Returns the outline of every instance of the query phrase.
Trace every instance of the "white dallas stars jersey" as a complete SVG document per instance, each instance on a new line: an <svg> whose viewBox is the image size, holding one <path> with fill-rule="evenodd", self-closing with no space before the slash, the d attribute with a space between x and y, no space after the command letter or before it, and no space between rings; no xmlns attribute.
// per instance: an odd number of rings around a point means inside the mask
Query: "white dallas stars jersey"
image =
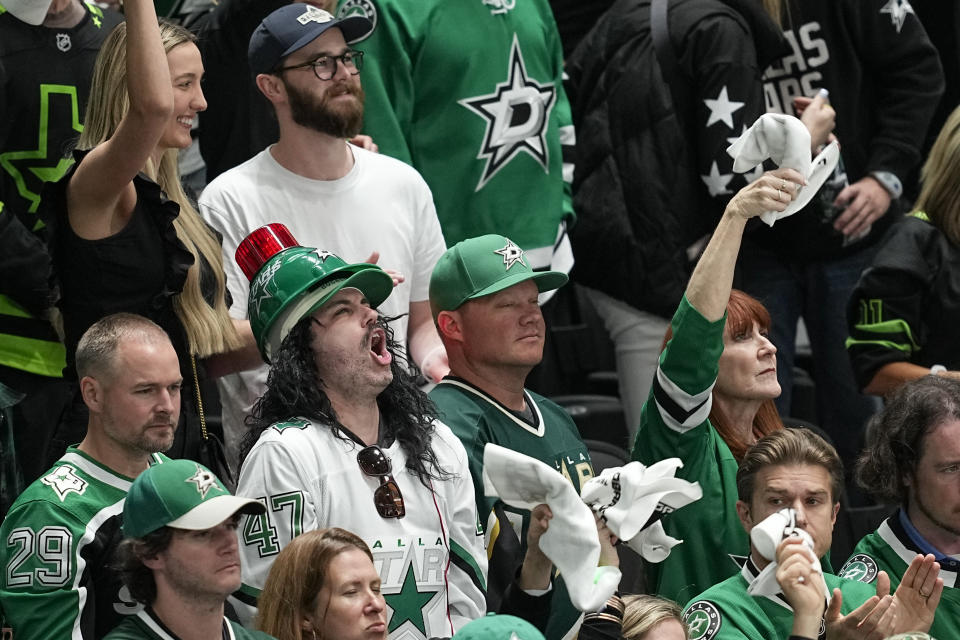
<svg viewBox="0 0 960 640"><path fill-rule="evenodd" d="M82 639L100 638L124 617L141 609L122 585L119 575L111 566L113 553L122 536L121 519L124 501L132 480L101 465L72 446L44 476L35 481L17 498L0 528L0 608L17 640ZM153 454L153 464L168 460L161 454Z"/></svg>
<svg viewBox="0 0 960 640"><path fill-rule="evenodd" d="M239 615L249 620L274 558L292 538L305 531L335 526L357 533L371 548L387 606L388 627L390 640L424 640L428 638L448 638L466 622L483 615L487 565L482 536L478 535L474 491L463 446L443 423L436 423L431 445L443 469L454 475L445 481L432 480L432 493L406 467L406 457L398 442L383 448L392 463L393 475L402 492L407 514L401 519L383 519L377 512L372 498L379 481L363 474L355 458L361 446L349 439L337 437L327 425L295 420L275 425L264 431L242 465L237 494L262 500L268 508L265 516L247 516L240 527L243 585L237 595Z"/></svg>
<svg viewBox="0 0 960 640"><path fill-rule="evenodd" d="M372 136L381 152L413 165L429 184L448 247L466 238L491 233L505 234L526 250L535 267L569 271L573 259L565 236L554 250L562 218L573 216L571 192L574 134L569 105L562 85L563 59L558 32L547 0L419 0L341 0L339 16L365 14L376 25L371 35L353 46L365 52L363 82L366 95L364 132Z"/></svg>

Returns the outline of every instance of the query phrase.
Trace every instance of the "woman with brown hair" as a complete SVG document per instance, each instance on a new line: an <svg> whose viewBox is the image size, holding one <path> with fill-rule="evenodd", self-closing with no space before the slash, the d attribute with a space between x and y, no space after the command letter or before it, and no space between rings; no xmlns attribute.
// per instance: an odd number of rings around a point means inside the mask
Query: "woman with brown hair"
<svg viewBox="0 0 960 640"><path fill-rule="evenodd" d="M197 441L204 426L200 390L206 358L230 352L256 363L250 329L234 324L227 312L225 279L218 236L205 224L181 187L177 164L177 151L191 144L191 124L206 105L200 84L204 69L194 36L182 27L158 21L151 1L132 0L125 3L126 20L107 37L96 60L84 125L70 171L44 193L44 204L52 227L51 251L61 291L60 309L63 315L68 376L73 374L74 354L80 335L97 320L115 312L132 312L152 319L168 333L180 360L184 392L181 404L181 424L172 456L195 456L195 447L183 447L184 435ZM69 417L67 430L83 430L86 422L83 414ZM244 364L220 355L225 368L241 368Z"/></svg>
<svg viewBox="0 0 960 640"><path fill-rule="evenodd" d="M805 180L794 170L782 169L767 173L738 192L731 200L692 275L673 319L648 400L644 405L632 456L647 466L663 459L677 457L684 463L677 476L700 484L704 496L694 506L663 518L666 533L683 541L662 564L646 564L648 590L682 604L739 569L727 556L749 552L748 539L737 519L735 480L739 457L763 435L783 427L772 401L781 393L776 374L776 349L767 338L770 318L761 304L740 291L731 291L735 265L746 221L766 211L784 211Z"/></svg>
<svg viewBox="0 0 960 640"><path fill-rule="evenodd" d="M387 636L386 605L380 590L380 577L374 565L371 552L363 540L351 532L338 528L312 530L295 538L276 556L258 600L258 611L255 626L279 640L322 640L329 637L338 640L385 640Z"/></svg>

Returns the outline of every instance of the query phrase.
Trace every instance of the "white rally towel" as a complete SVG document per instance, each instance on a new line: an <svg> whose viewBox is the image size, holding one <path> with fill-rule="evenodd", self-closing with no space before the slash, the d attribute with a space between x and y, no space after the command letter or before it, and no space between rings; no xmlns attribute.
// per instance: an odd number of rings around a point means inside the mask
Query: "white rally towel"
<svg viewBox="0 0 960 640"><path fill-rule="evenodd" d="M795 169L805 177L807 184L800 187L797 196L783 212L769 211L762 214L761 219L771 226L779 219L789 216L803 208L816 194L833 171L839 159L839 145L835 140L828 145L811 161L811 139L807 127L796 117L780 114L763 114L755 123L727 148L728 154L734 158L733 170L739 173L747 172L769 159L779 167Z"/></svg>
<svg viewBox="0 0 960 640"><path fill-rule="evenodd" d="M547 504L553 512L553 518L548 529L540 539L540 547L564 577L571 601L580 611L589 612L600 610L619 585L621 573L616 567L598 567L600 551L595 520L591 510L582 500L571 483L553 468L538 460L497 445L487 443L484 449L483 479L485 496L497 496L507 504L520 509L532 509L541 504Z"/></svg>
<svg viewBox="0 0 960 640"><path fill-rule="evenodd" d="M806 531L796 526L796 511L791 508L786 508L770 515L751 529L750 536L752 545L762 557L771 562L749 583L747 591L750 596L774 596L782 591L776 579L777 564L776 559L776 548L785 538L794 535L799 536L804 542L814 570L822 575L822 567L815 554L813 540ZM829 601L831 594L824 581L825 598Z"/></svg>
<svg viewBox="0 0 960 640"><path fill-rule="evenodd" d="M669 513L702 498L702 490L698 483L693 483L674 477L677 470L683 466L680 458L671 458L660 461L649 467L635 461L621 467L605 469L600 475L589 480L582 489L581 496L605 521L609 529L645 559L651 562L661 562L668 556L672 547L682 542L666 534L659 518L651 522L656 515Z"/></svg>

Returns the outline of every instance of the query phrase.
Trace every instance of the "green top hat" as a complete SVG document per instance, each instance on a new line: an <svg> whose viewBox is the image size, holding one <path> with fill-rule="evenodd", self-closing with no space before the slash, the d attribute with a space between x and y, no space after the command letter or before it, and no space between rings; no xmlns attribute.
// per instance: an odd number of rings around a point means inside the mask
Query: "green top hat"
<svg viewBox="0 0 960 640"><path fill-rule="evenodd" d="M468 300L492 294L527 280L533 280L540 292L549 291L563 286L569 280L565 273L554 271L534 272L529 265L523 250L509 239L500 235L490 234L464 240L451 247L441 256L432 273L429 290L432 311L435 318L439 312L455 310Z"/></svg>
<svg viewBox="0 0 960 640"><path fill-rule="evenodd" d="M201 530L213 528L237 512L259 514L265 511L264 505L258 500L233 496L213 473L200 464L190 460L178 459L155 464L139 475L132 484L124 503L123 514L123 531L126 536L140 538L165 526L190 530Z"/></svg>
<svg viewBox="0 0 960 640"><path fill-rule="evenodd" d="M273 223L253 231L238 246L236 260L250 281L248 312L252 331L264 360L269 363L272 355L292 328L303 318L313 313L344 287L360 289L372 308L378 307L390 294L393 288L392 277L375 265L367 263L349 264L333 253L299 245L283 224Z"/></svg>

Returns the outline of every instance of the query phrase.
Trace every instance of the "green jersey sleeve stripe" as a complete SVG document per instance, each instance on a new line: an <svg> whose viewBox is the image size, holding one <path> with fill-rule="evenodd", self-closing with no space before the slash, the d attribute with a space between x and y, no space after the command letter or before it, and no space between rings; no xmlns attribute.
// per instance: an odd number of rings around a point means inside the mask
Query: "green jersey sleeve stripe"
<svg viewBox="0 0 960 640"><path fill-rule="evenodd" d="M468 575L473 583L479 591L486 592L486 587L482 572L475 560L466 549L465 549L454 540L450 540L451 560L455 565Z"/></svg>

